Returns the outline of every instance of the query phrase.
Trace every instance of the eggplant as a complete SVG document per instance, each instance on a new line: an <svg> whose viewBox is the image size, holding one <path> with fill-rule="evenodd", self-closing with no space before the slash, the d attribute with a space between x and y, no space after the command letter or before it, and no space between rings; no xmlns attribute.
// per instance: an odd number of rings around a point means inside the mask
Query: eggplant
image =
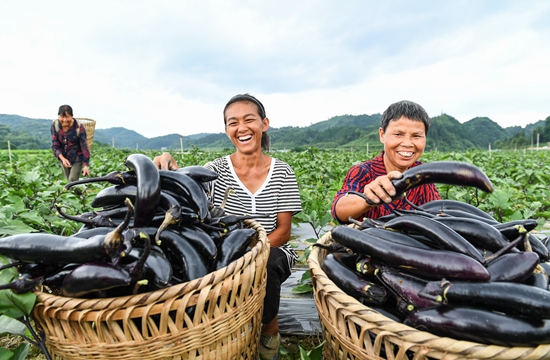
<svg viewBox="0 0 550 360"><path fill-rule="evenodd" d="M531 275L539 263L539 258L537 254L532 252L519 252L515 253L510 253L501 255L487 264L487 269L491 277L490 282L523 282Z"/></svg>
<svg viewBox="0 0 550 360"><path fill-rule="evenodd" d="M472 186L489 193L493 192L494 188L490 180L484 172L475 165L463 162L449 161L437 161L413 167L405 171L400 179L396 179L392 180L396 193L395 198L397 198L407 191L418 186L429 183L438 183L462 186Z"/></svg>
<svg viewBox="0 0 550 360"><path fill-rule="evenodd" d="M405 209L393 209L392 212L397 216L403 216L407 215L414 216L423 216L429 218L434 218L437 216L434 214L426 211L415 209L411 210ZM389 218L388 220L385 221L389 221Z"/></svg>
<svg viewBox="0 0 550 360"><path fill-rule="evenodd" d="M0 284L0 290L11 290L17 294L23 294L32 291L36 288L41 284L43 280L43 276L33 278L28 274L21 274L20 276L12 280L10 283Z"/></svg>
<svg viewBox="0 0 550 360"><path fill-rule="evenodd" d="M136 173L137 181L137 192L134 204L134 227L147 226L154 216L160 199L160 191L161 187L160 180L159 171L156 166L150 158L142 154L130 154L124 161L125 165Z"/></svg>
<svg viewBox="0 0 550 360"><path fill-rule="evenodd" d="M161 187L163 188L179 194L187 200L192 208L196 210L200 220L203 220L207 218L209 214L209 206L208 199L205 192L199 184L190 177L181 172L165 170L158 170L160 177Z"/></svg>
<svg viewBox="0 0 550 360"><path fill-rule="evenodd" d="M493 226L503 233L506 237L513 238L517 237L518 226L522 226L528 232L534 229L538 226L538 222L534 219L524 219L520 220L513 220L506 222L502 223L498 223Z"/></svg>
<svg viewBox="0 0 550 360"><path fill-rule="evenodd" d="M550 256L548 248L544 245L540 239L531 233L527 233L527 239L532 251L538 254L541 262L544 262L549 260ZM526 251L525 246L521 244L517 247L521 250L522 250Z"/></svg>
<svg viewBox="0 0 550 360"><path fill-rule="evenodd" d="M123 186L128 185L137 185L137 179L135 171L124 171L126 172L118 171L114 171L112 172L100 177L86 178L80 179L76 181L70 182L64 186L67 190L74 186L87 183L101 182L105 181L114 185L119 185Z"/></svg>
<svg viewBox="0 0 550 360"><path fill-rule="evenodd" d="M391 198L394 200L400 199L405 192L413 188L429 183L438 183L462 186L472 186L486 192L492 193L494 188L490 180L484 172L475 165L463 162L449 161L437 161L424 164L410 168L403 173L401 178L391 180L391 181L397 193ZM371 205L375 206L377 205L360 192L352 192L362 197Z"/></svg>
<svg viewBox="0 0 550 360"><path fill-rule="evenodd" d="M426 242L420 241L413 237L399 231L394 231L389 229L379 228L367 228L362 231L389 241L392 241L406 245L420 248L429 250L430 249L434 249L434 245L428 245Z"/></svg>
<svg viewBox="0 0 550 360"><path fill-rule="evenodd" d="M540 272L534 272L525 280L525 284L531 286L547 291L549 290L549 277L546 273Z"/></svg>
<svg viewBox="0 0 550 360"><path fill-rule="evenodd" d="M388 294L385 287L367 280L353 270L342 264L334 258L333 254L329 254L321 261L321 268L325 273L329 279L333 281L337 287L350 296L355 298L363 303L383 304L388 298Z"/></svg>
<svg viewBox="0 0 550 360"><path fill-rule="evenodd" d="M474 219L487 223L487 224L494 225L498 224L498 221L494 219L490 219L482 216L477 215L473 213L461 210L449 209L442 212L441 211L436 213L435 214L439 217L446 217L467 218Z"/></svg>
<svg viewBox="0 0 550 360"><path fill-rule="evenodd" d="M218 178L218 174L214 171L210 169L203 166L185 166L177 169L176 172L185 174L194 180L199 183L210 182Z"/></svg>
<svg viewBox="0 0 550 360"><path fill-rule="evenodd" d="M424 308L437 306L441 305L435 301L419 296L419 294L424 288L428 282L428 281L422 278L411 275L380 263L373 265L378 269L375 273L380 280L397 297L403 300L406 305L404 308L406 314Z"/></svg>
<svg viewBox="0 0 550 360"><path fill-rule="evenodd" d="M226 266L243 256L245 254L248 247L257 235L256 230L249 228L242 229L236 229L231 231L223 237L218 249L218 254L216 261L215 269L217 270Z"/></svg>
<svg viewBox="0 0 550 360"><path fill-rule="evenodd" d="M94 208L119 207L123 204L125 199L128 198L132 203L136 203L137 193L137 185L117 186L113 185L103 189L96 194L90 205Z"/></svg>
<svg viewBox="0 0 550 360"><path fill-rule="evenodd" d="M98 215L91 217L73 216L65 213L59 206L60 205L55 204L56 209L58 213L61 217L88 225L94 227L116 227L116 224L109 218L102 215Z"/></svg>
<svg viewBox="0 0 550 360"><path fill-rule="evenodd" d="M400 244L378 238L359 230L345 226L337 226L331 230L332 239L356 252L378 258L389 265L416 275L423 276L432 279L450 278L474 281L488 281L490 276L486 268L478 261L466 255L446 250L428 250Z"/></svg>
<svg viewBox="0 0 550 360"><path fill-rule="evenodd" d="M210 235L199 227L190 225L183 228L179 230L179 234L184 240L188 242L204 256L208 260L212 260L216 258L218 250L216 245L214 241Z"/></svg>
<svg viewBox="0 0 550 360"><path fill-rule="evenodd" d="M116 265L102 262L103 263L87 263L79 266L66 276L61 287L61 292L63 296L70 297L82 297L91 293L102 291L117 287L129 286L132 282L132 276L128 271Z"/></svg>
<svg viewBox="0 0 550 360"><path fill-rule="evenodd" d="M419 294L429 299L453 306L459 306L468 305L500 312L511 315L537 318L550 319L550 291L521 283L501 282L490 282L484 283L478 282L456 281L444 281L429 282Z"/></svg>
<svg viewBox="0 0 550 360"><path fill-rule="evenodd" d="M468 203L463 202L455 200L447 199L439 199L441 200L436 200L420 205L418 208L425 211L430 211L435 212L444 213L448 210L458 210L478 216L489 220L494 223L498 223L499 222L489 214L485 212L477 207Z"/></svg>
<svg viewBox="0 0 550 360"><path fill-rule="evenodd" d="M482 264L485 264L485 260L478 250L469 242L465 238L448 226L429 218L418 216L404 215L406 216L400 216L387 222L384 227L388 229L400 230L400 231L417 233L422 235L437 243L440 248L457 252L471 257Z"/></svg>
<svg viewBox="0 0 550 360"><path fill-rule="evenodd" d="M74 269L83 264L76 263L72 263L64 266L57 272L49 275L44 278L41 284L51 287L61 288L63 282L66 276L74 270Z"/></svg>
<svg viewBox="0 0 550 360"><path fill-rule="evenodd" d="M149 254L146 258L145 265L145 269L146 277L152 282L156 289L163 288L169 285L173 271L171 264L164 252L158 247L152 247L152 248ZM140 247L133 247L130 253L121 260L126 261L136 261L143 256L144 248Z"/></svg>
<svg viewBox="0 0 550 360"><path fill-rule="evenodd" d="M107 261L111 259L115 259L130 251L131 247L124 246L129 242L122 239L126 232L123 232L120 237L118 234L108 235L98 235L88 238L82 238L74 236L65 236L42 233L34 233L14 235L0 239L0 254L12 259L32 263L59 264L68 264L74 262L87 262L97 260Z"/></svg>
<svg viewBox="0 0 550 360"><path fill-rule="evenodd" d="M508 347L513 346L537 346L550 343L550 320L514 317L481 309L465 307L456 307L442 306L429 309L422 309L409 315L403 323L419 330L427 331L437 336L448 337L458 340L472 341L484 344L495 344Z"/></svg>
<svg viewBox="0 0 550 360"><path fill-rule="evenodd" d="M448 226L467 240L473 245L478 248L490 250L491 252L495 252L506 246L510 242L496 228L481 220L470 218L446 217L437 217L433 220ZM516 252L520 251L514 248Z"/></svg>
<svg viewBox="0 0 550 360"><path fill-rule="evenodd" d="M65 236L42 233L36 233L13 235L0 239L0 254L12 259L32 263L67 264L75 262L81 263L99 260L107 260L116 261L122 256L131 251L133 232L129 231L123 231L128 225L133 212L133 208L129 200L125 201L128 210L124 222L105 235L96 235L89 238L83 238L75 236Z"/></svg>
<svg viewBox="0 0 550 360"><path fill-rule="evenodd" d="M160 246L165 254L170 258L174 268L174 276L178 277L183 282L193 280L202 277L212 271L203 257L196 248L187 241L177 232L167 228L160 236L161 244ZM155 228L142 228L141 231L145 231L151 237L151 230L154 236ZM176 275L176 263L180 271Z"/></svg>

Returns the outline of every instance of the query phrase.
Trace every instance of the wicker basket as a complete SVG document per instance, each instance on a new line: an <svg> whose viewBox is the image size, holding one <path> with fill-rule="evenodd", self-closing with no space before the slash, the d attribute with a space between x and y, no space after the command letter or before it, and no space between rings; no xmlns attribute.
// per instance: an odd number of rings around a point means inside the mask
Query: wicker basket
<svg viewBox="0 0 550 360"><path fill-rule="evenodd" d="M89 150L90 153L92 149L92 148L95 130L96 122L95 120L87 118L74 118L81 124L82 124L85 129L86 133L87 142Z"/></svg>
<svg viewBox="0 0 550 360"><path fill-rule="evenodd" d="M537 347L507 347L482 344L466 341L460 341L445 337L439 337L427 332L421 331L394 321L361 303L341 290L329 279L321 268L320 263L327 255L327 251L315 246L308 259L313 282L315 303L319 314L325 344L323 354L324 358L333 360L352 359L362 360L367 359L409 360L442 359L500 359L504 360L521 359L550 359L550 345L541 345ZM329 231L318 242L324 244L330 243L332 239Z"/></svg>
<svg viewBox="0 0 550 360"><path fill-rule="evenodd" d="M246 226L257 230L257 241L250 252L228 266L195 280L157 291L126 297L98 299L84 299L60 297L37 291L37 302L33 311L33 318L43 327L46 334L46 346L54 359L141 359L194 359L198 360L255 359L259 357L258 349L267 275L266 266L269 253L269 245L265 231L257 221L247 221Z"/></svg>

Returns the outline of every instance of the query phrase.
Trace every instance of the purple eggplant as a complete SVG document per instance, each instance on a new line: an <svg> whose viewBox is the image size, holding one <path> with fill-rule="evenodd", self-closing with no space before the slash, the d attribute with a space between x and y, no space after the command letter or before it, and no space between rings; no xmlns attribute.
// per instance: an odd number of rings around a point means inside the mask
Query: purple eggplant
<svg viewBox="0 0 550 360"><path fill-rule="evenodd" d="M87 263L79 266L66 276L61 287L62 295L69 297L83 297L91 293L108 290L112 288L129 286L132 282L132 277L130 273L122 267L108 263Z"/></svg>
<svg viewBox="0 0 550 360"><path fill-rule="evenodd" d="M532 252L518 252L514 253L503 254L492 261L488 263L487 268L491 277L490 282L523 282L531 275L539 263L539 258L537 254Z"/></svg>
<svg viewBox="0 0 550 360"><path fill-rule="evenodd" d="M444 306L420 310L409 315L404 324L423 331L427 331L435 335L443 337L450 337L457 340L471 341L486 344L494 344L508 347L513 346L537 346L550 343L550 320L514 317L481 309L462 307L453 307Z"/></svg>
<svg viewBox="0 0 550 360"><path fill-rule="evenodd" d="M322 260L321 267L329 279L333 281L337 287L350 296L351 296L364 303L368 303L383 304L388 298L388 294L386 288L382 285L374 283L366 279L356 272L338 261L334 258L333 254L327 254L327 256Z"/></svg>
<svg viewBox="0 0 550 360"><path fill-rule="evenodd" d="M421 216L404 215L389 221L385 224L385 229L392 229L410 233L410 232L420 234L428 238L438 244L441 249L449 250L469 256L484 265L485 260L478 250L469 242L465 238L448 226L432 219Z"/></svg>
<svg viewBox="0 0 550 360"><path fill-rule="evenodd" d="M438 306L441 304L418 295L422 291L428 282L428 281L422 278L411 275L382 264L373 265L377 268L376 275L384 285L392 291L395 296L403 300L405 304L406 313L420 309L430 307Z"/></svg>
<svg viewBox="0 0 550 360"><path fill-rule="evenodd" d="M345 226L337 226L331 230L332 238L337 242L353 251L377 258L386 263L413 274L433 279L460 279L474 281L488 281L490 276L487 270L481 263L466 255L446 250L429 250L421 249L388 241L368 234L360 230Z"/></svg>
<svg viewBox="0 0 550 360"><path fill-rule="evenodd" d="M499 282L489 282L485 283L461 281L445 281L430 281L419 294L424 297L436 301L453 306L462 306L467 305L479 307L512 315L550 319L550 291L521 283Z"/></svg>

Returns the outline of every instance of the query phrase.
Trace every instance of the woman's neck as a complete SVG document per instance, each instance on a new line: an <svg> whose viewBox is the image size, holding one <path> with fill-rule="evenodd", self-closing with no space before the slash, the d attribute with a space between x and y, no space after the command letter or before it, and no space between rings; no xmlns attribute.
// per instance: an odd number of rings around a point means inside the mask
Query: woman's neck
<svg viewBox="0 0 550 360"><path fill-rule="evenodd" d="M244 154L236 152L231 155L230 156L233 167L237 169L263 168L269 160L269 157L261 152L253 154Z"/></svg>

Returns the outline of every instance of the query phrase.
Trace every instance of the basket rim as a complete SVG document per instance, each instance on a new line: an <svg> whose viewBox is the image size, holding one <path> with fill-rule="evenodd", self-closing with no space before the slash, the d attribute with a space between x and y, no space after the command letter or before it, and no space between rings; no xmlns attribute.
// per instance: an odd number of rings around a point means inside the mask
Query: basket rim
<svg viewBox="0 0 550 360"><path fill-rule="evenodd" d="M208 286L214 285L218 283L247 266L264 251L269 250L269 241L264 228L256 220L250 219L244 220L245 226L255 229L258 234L256 243L249 252L225 267L212 272L200 278L165 288L145 293L120 297L98 299L74 298L51 294L38 290L33 292L37 297L36 303L40 302L52 307L56 307L58 311L77 311L79 310L93 312L107 310L116 310L125 311L121 306L123 303L125 308L134 307L136 308L150 306L187 293L200 290Z"/></svg>
<svg viewBox="0 0 550 360"><path fill-rule="evenodd" d="M453 354L450 344L452 342L454 350L461 351L460 355L464 357L464 349L476 348L474 356L479 359L489 358L494 359L503 359L494 355L516 350L522 352L533 350L542 354L550 355L550 344L541 344L535 347L528 346L508 347L500 345L484 344L471 341L459 340L448 337L440 337L428 332L419 330L391 319L357 300L344 292L332 282L321 268L319 260L322 252L327 250L314 246L308 258L308 263L313 279L322 275L324 284L314 280L314 293L315 303L321 319L330 315L322 314L319 305L318 292L323 291L334 300L338 301L340 305L344 305L337 299L345 299L345 308L350 312L359 309L352 316L374 325L380 323L384 324L384 328L372 327L370 330L377 335L383 332L386 339L418 346L424 348L428 347L442 353ZM325 246L333 241L329 230L316 242ZM479 350L484 348L492 350L480 357ZM422 339L422 342L412 341L414 339ZM350 319L351 315L346 317Z"/></svg>

